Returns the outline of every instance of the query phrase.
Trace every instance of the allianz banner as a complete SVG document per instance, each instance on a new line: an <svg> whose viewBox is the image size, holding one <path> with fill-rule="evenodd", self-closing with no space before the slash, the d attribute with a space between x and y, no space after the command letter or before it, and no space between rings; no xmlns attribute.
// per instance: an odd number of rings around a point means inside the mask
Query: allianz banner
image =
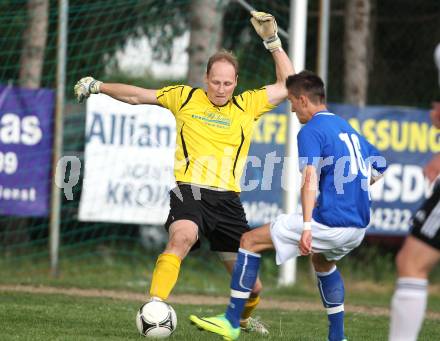
<svg viewBox="0 0 440 341"><path fill-rule="evenodd" d="M169 191L174 182L173 169L176 130L174 116L168 110L158 106L148 105L129 105L101 94L92 96L87 101L85 161L84 178L79 210L79 220L145 224L161 224L165 222L169 208Z"/></svg>
<svg viewBox="0 0 440 341"><path fill-rule="evenodd" d="M383 155L387 159L388 168L383 180L372 186L371 191L373 203L369 234L405 235L410 227L412 216L429 194L432 188L423 175L423 167L431 158L434 154L440 152L440 130L433 127L429 118L429 111L420 109L396 107L372 106L361 108L348 105L339 105L333 104L328 107L333 112L348 120L352 126L366 137Z"/></svg>
<svg viewBox="0 0 440 341"><path fill-rule="evenodd" d="M52 133L54 109L54 91L47 89L27 89L10 86L0 86L0 215L29 216L46 216L49 210L52 155Z"/></svg>

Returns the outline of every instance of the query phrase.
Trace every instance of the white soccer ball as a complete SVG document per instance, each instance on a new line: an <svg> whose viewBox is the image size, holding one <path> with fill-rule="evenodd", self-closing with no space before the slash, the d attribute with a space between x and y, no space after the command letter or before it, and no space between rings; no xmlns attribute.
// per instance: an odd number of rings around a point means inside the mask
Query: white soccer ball
<svg viewBox="0 0 440 341"><path fill-rule="evenodd" d="M177 318L174 309L167 303L160 301L151 301L142 305L137 313L136 322L137 327L140 334L149 338L165 338L171 335L176 328L177 324Z"/></svg>

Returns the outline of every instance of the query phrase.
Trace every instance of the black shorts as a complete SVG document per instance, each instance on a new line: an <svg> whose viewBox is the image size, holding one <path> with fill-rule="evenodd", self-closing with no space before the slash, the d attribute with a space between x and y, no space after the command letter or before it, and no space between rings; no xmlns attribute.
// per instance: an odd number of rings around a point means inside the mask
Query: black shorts
<svg viewBox="0 0 440 341"><path fill-rule="evenodd" d="M211 251L230 252L238 252L241 235L250 230L240 198L238 193L230 191L218 191L202 188L195 186L180 184L170 192L170 212L164 227L168 230L170 225L175 221L185 219L193 221L199 227L199 232L209 240ZM200 247L200 237L199 239L191 250L196 249Z"/></svg>
<svg viewBox="0 0 440 341"><path fill-rule="evenodd" d="M438 180L434 188L431 196L427 199L419 210L418 210L413 219L413 226L410 234L440 251L440 180Z"/></svg>

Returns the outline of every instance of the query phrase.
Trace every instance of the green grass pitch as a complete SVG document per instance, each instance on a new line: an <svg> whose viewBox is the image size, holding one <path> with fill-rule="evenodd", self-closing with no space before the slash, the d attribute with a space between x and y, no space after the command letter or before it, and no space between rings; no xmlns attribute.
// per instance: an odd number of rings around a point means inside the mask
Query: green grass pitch
<svg viewBox="0 0 440 341"><path fill-rule="evenodd" d="M0 292L0 302L1 340L8 340L144 340L137 332L135 324L135 314L140 305L139 302L119 300L104 298L90 298L52 294L38 294L7 292ZM259 309L257 313L268 325L271 333L270 337L259 337L254 334L243 333L240 339L245 340L326 340L327 322L324 311L280 311ZM366 313L347 313L346 322L346 332L350 340L386 340L388 329L388 317L370 315ZM169 340L222 340L218 336L197 330L188 321L189 314L212 315L222 312L225 306L179 305L175 303L174 307L178 317L178 328ZM424 325L420 340L439 340L438 320L427 319Z"/></svg>

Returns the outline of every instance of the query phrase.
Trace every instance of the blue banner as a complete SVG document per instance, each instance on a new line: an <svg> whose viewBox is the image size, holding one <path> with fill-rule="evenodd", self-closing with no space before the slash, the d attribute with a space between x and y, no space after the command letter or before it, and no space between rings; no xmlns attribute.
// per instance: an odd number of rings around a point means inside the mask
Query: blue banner
<svg viewBox="0 0 440 341"><path fill-rule="evenodd" d="M332 104L328 106L332 112L348 120L352 126L368 139L380 151L387 161L388 169L383 180L372 186L371 191L373 203L369 234L405 235L410 228L412 216L429 194L431 187L423 174L423 167L432 157L436 153L440 152L440 131L431 124L428 110L398 107L372 106L361 108L348 105Z"/></svg>
<svg viewBox="0 0 440 341"><path fill-rule="evenodd" d="M432 126L428 110L398 107L370 106L362 108L341 104L330 104L329 109L336 114L348 120L352 126L367 138L369 142L376 146L386 159L389 167L383 179L371 187L372 213L368 234L406 235L410 227L412 216L430 194L431 187L423 174L423 167L431 159L434 154L440 152L440 130ZM249 154L248 162L242 177L242 199L250 226L255 227L269 222L282 212L283 190L281 186L281 178L284 162L287 125L287 114L290 110L284 102L272 112L264 114L255 130Z"/></svg>
<svg viewBox="0 0 440 341"><path fill-rule="evenodd" d="M282 213L283 191L281 185L281 178L285 153L285 148L288 123L288 117L287 115L290 111L287 105L288 103L284 102L269 113L263 115L255 129L246 166L243 173L241 185L242 192L241 197L248 221L251 227L256 227L269 222Z"/></svg>
<svg viewBox="0 0 440 341"><path fill-rule="evenodd" d="M49 211L52 145L52 133L54 106L54 91L47 89L26 89L9 86L0 86L0 214L4 215L27 216L46 216Z"/></svg>

